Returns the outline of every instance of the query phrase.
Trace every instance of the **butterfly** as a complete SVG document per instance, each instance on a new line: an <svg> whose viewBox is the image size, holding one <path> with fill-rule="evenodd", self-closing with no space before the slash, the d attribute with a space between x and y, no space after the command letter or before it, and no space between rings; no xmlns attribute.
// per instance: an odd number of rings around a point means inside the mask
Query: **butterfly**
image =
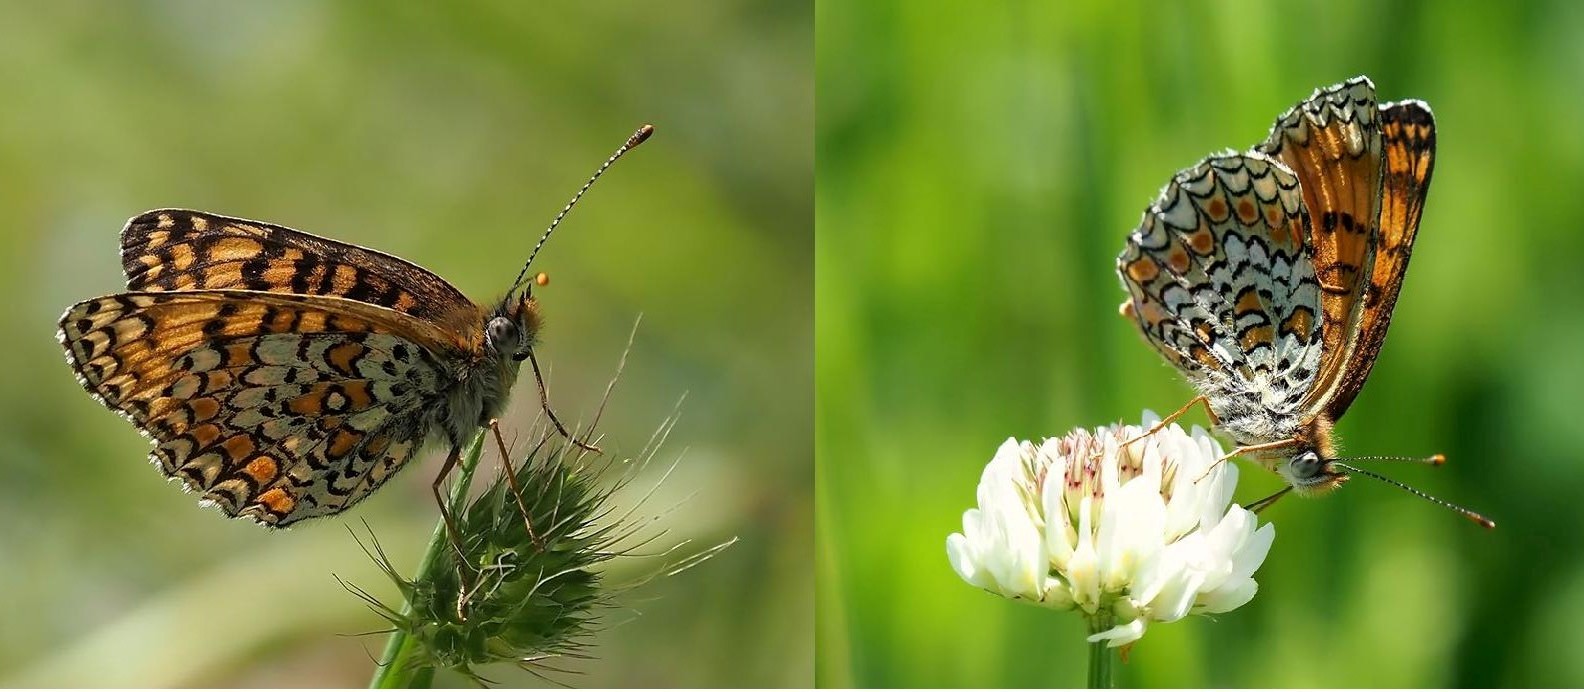
<svg viewBox="0 0 1584 692"><path fill-rule="evenodd" d="M1206 406L1216 427L1238 444L1230 456L1249 456L1279 474L1289 485L1256 505L1262 509L1290 490L1312 495L1339 487L1354 472L1406 487L1338 459L1332 428L1359 394L1383 345L1413 248L1434 165L1436 139L1434 118L1428 104L1415 100L1378 104L1371 80L1359 77L1317 91L1278 118L1267 138L1250 151L1215 154L1176 174L1128 238L1116 268L1130 296L1121 312L1135 321L1144 338L1192 383L1199 395L1160 425L1201 403ZM1489 520L1454 506L1485 524ZM1439 454L1421 461L1441 463Z"/></svg>
<svg viewBox="0 0 1584 692"><path fill-rule="evenodd" d="M542 321L532 288L548 281L542 273L528 279L528 267L558 224L608 167L653 132L646 124L607 160L554 219L501 301L476 305L438 275L391 255L272 224L183 209L160 209L132 217L119 236L127 292L85 300L65 310L57 335L77 379L91 396L127 419L155 445L149 458L159 470L225 513L275 528L345 511L376 490L432 440L450 445L450 455L434 486L437 501L443 477L458 463L463 442L502 413L523 360L531 363L545 411L560 433L580 445L552 413L534 352Z"/></svg>

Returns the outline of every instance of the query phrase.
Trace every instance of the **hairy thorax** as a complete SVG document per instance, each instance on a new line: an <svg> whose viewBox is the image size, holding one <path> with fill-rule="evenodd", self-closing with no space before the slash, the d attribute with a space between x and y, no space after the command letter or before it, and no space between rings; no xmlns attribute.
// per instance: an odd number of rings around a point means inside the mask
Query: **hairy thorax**
<svg viewBox="0 0 1584 692"><path fill-rule="evenodd" d="M426 413L429 417L430 438L442 438L453 447L462 447L477 429L502 414L518 374L518 363L505 358L485 357L478 362L456 372L453 384L445 393L439 406Z"/></svg>

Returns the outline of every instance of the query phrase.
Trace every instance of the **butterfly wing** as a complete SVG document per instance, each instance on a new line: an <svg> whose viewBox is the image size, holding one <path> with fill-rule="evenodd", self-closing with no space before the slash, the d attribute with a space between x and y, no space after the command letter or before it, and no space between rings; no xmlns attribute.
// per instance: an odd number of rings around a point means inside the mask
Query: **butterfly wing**
<svg viewBox="0 0 1584 692"><path fill-rule="evenodd" d="M452 325L470 318L473 304L452 285L430 271L391 255L271 224L182 209L163 209L146 212L130 219L121 234L121 253L128 291L163 291L205 289L234 289L305 295L336 296L386 308L440 325Z"/></svg>
<svg viewBox="0 0 1584 692"><path fill-rule="evenodd" d="M1356 342L1340 371L1338 383L1325 403L1330 420L1339 419L1359 393L1368 377L1385 338L1411 254L1433 169L1435 149L1435 130L1433 114L1425 103L1416 101L1385 104L1379 111L1384 167L1375 259L1363 292L1362 307L1357 321Z"/></svg>
<svg viewBox="0 0 1584 692"><path fill-rule="evenodd" d="M1146 213L1118 260L1118 271L1131 296L1123 311L1134 319L1146 339L1210 399L1222 426L1244 444L1281 439L1283 432L1272 429L1273 415L1291 411L1313 382L1320 353L1318 288L1306 248L1309 221L1294 173L1261 153L1215 155L1177 174ZM1277 419L1290 423L1293 416L1277 415Z"/></svg>
<svg viewBox="0 0 1584 692"><path fill-rule="evenodd" d="M1282 162L1297 175L1310 217L1312 258L1320 289L1322 355L1317 378L1303 405L1309 414L1323 410L1339 391L1358 343L1358 326L1364 311L1364 296L1376 257L1381 211L1380 193L1383 165L1381 132L1374 87L1365 76L1319 90L1278 118L1268 139L1256 149Z"/></svg>
<svg viewBox="0 0 1584 692"><path fill-rule="evenodd" d="M307 518L340 512L372 492L419 449L428 427L425 423L451 376L445 364L467 359L480 345L459 340L428 323L397 311L342 298L227 290L125 293L84 301L69 309L61 320L59 338L82 385L103 404L123 414L156 443L150 460L232 516L247 516L267 525L282 526Z"/></svg>

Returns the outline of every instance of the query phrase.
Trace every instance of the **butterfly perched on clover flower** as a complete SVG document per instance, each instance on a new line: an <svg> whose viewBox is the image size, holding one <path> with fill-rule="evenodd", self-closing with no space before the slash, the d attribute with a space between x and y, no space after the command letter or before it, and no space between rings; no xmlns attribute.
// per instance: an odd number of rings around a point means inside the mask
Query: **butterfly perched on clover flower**
<svg viewBox="0 0 1584 692"><path fill-rule="evenodd" d="M1267 139L1250 151L1218 153L1176 174L1148 210L1118 259L1118 271L1131 297L1121 306L1151 344L1194 385L1200 394L1163 424L1199 402L1206 405L1216 426L1240 446L1227 456L1251 456L1279 474L1289 487L1258 504L1265 507L1290 489L1305 494L1334 489L1355 473L1388 480L1338 460L1332 430L1362 389L1384 341L1407 268L1433 170L1436 140L1434 119L1428 104L1415 100L1378 104L1371 80L1361 76L1317 91L1278 118ZM1464 509L1453 508L1485 524L1489 521ZM1422 461L1441 463L1439 454Z"/></svg>
<svg viewBox="0 0 1584 692"><path fill-rule="evenodd" d="M132 218L121 233L121 254L128 292L81 301L62 315L58 338L81 385L100 402L124 416L155 444L150 461L227 514L276 527L344 511L370 494L414 458L428 440L443 441L451 450L441 478L457 463L463 442L502 412L523 359L532 363L547 416L564 435L576 442L550 411L533 351L541 322L531 288L545 276L527 277L528 265L566 214L610 164L653 132L646 124L611 156L554 219L503 299L490 305L476 304L439 276L397 257L271 224L179 209L154 210Z"/></svg>

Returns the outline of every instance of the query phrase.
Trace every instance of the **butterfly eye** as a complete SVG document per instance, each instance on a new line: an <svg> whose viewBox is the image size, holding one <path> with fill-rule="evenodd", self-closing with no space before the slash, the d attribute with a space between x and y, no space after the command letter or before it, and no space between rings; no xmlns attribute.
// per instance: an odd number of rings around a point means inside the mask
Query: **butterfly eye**
<svg viewBox="0 0 1584 692"><path fill-rule="evenodd" d="M1290 463L1297 476L1302 477L1312 477L1320 474L1322 467L1322 463L1318 454L1312 450L1303 452L1293 457Z"/></svg>
<svg viewBox="0 0 1584 692"><path fill-rule="evenodd" d="M520 362L528 358L529 353L525 351L525 352L516 353L512 356L512 360Z"/></svg>
<svg viewBox="0 0 1584 692"><path fill-rule="evenodd" d="M491 345L495 347L498 352L515 351L518 332L516 327L509 318L497 316L491 319L486 326L486 335Z"/></svg>

